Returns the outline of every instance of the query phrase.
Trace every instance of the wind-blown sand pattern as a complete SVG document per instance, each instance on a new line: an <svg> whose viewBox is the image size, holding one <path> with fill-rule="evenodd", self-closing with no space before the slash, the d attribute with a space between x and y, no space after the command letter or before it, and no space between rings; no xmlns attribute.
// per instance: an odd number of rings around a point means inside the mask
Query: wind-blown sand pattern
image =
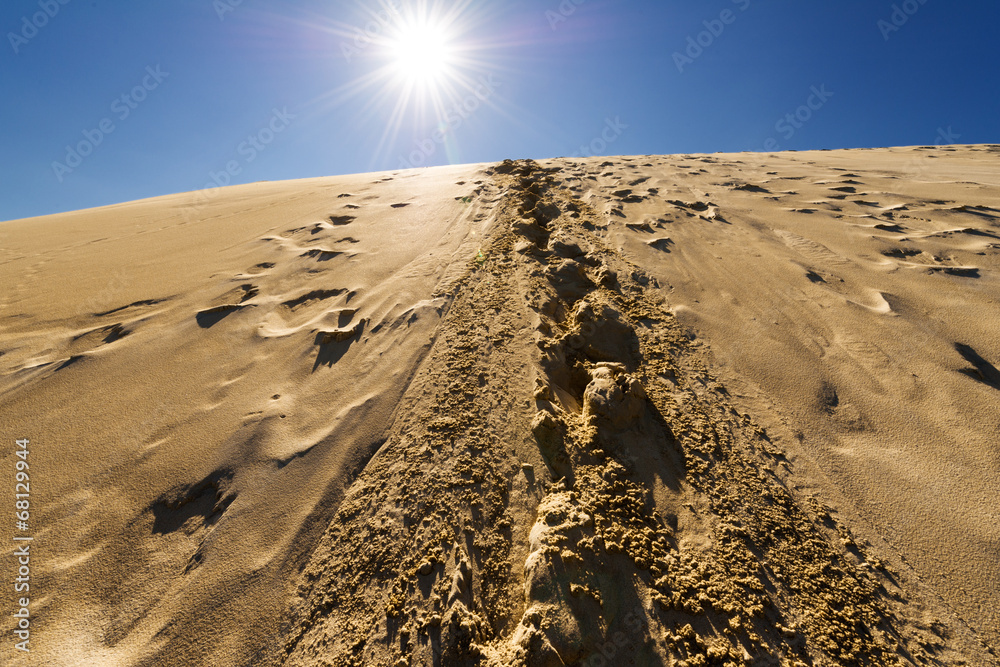
<svg viewBox="0 0 1000 667"><path fill-rule="evenodd" d="M0 224L0 405L5 443L30 437L33 493L32 654L1 647L4 664L93 665L1000 665L1000 532L996 500L1000 479L1000 146L968 146L798 153L666 156L521 161L240 186ZM3 571L12 578L13 546L3 546ZM2 466L13 471L14 447L6 446Z"/></svg>

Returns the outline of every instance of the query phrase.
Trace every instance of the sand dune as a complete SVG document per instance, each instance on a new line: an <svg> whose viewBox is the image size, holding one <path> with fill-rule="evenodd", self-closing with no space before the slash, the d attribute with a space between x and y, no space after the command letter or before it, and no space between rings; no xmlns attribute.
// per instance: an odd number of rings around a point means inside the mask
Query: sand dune
<svg viewBox="0 0 1000 667"><path fill-rule="evenodd" d="M661 156L523 161L238 186L0 224L0 400L5 446L0 459L13 489L17 438L30 438L31 508L31 550L31 654L0 646L4 664L21 665L826 665L991 665L1000 661L1000 539L996 498L1000 483L1000 146L964 146L769 154ZM3 547L4 577L14 580L17 543ZM2 635L11 638L17 619L6 615Z"/></svg>

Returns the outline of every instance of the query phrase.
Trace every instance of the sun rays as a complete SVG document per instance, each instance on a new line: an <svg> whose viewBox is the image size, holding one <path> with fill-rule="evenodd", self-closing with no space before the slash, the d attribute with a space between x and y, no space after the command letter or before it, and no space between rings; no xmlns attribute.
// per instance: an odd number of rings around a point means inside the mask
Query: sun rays
<svg viewBox="0 0 1000 667"><path fill-rule="evenodd" d="M452 52L449 36L443 27L432 22L426 23L413 21L399 26L387 40L386 47L396 71L404 83L419 86L433 86L444 80L452 66Z"/></svg>
<svg viewBox="0 0 1000 667"><path fill-rule="evenodd" d="M443 146L450 162L458 155L455 133L460 124L469 120L467 109L484 105L496 107L497 101L493 96L496 85L483 85L493 80L498 67L490 61L490 46L474 36L487 22L482 3L466 0L447 4L425 0L403 3L398 0L392 0L365 10L359 25L324 28L338 43L337 69L357 72L353 78L326 96L325 101L336 106L358 103L358 126L369 128L377 122L379 135L372 156L372 165L384 164L401 137L410 134L416 142L431 140Z"/></svg>

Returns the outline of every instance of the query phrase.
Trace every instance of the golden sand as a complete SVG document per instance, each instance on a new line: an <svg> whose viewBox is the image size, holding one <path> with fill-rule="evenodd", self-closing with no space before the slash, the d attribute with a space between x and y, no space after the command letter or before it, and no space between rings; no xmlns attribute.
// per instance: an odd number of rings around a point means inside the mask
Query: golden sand
<svg viewBox="0 0 1000 667"><path fill-rule="evenodd" d="M0 224L0 410L4 443L0 463L13 491L18 438L30 439L31 509L31 546L30 655L14 649L16 619L5 611L0 661L12 665L990 665L999 662L1000 609L1000 371L1000 146L966 146L795 153L624 157L511 162L238 186ZM6 540L1 553L4 581L14 581L18 544Z"/></svg>

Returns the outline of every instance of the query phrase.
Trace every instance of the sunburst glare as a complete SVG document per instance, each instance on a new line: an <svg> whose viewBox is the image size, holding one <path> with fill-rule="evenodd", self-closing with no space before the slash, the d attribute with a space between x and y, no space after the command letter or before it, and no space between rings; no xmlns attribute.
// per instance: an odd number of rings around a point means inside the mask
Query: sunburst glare
<svg viewBox="0 0 1000 667"><path fill-rule="evenodd" d="M416 141L426 143L428 136L441 147L449 162L460 158L457 130L469 120L469 109L489 106L497 111L498 100L493 96L495 76L500 67L489 58L499 42L487 43L483 38L483 26L489 22L482 4L467 0L447 4L422 0L404 3L382 3L375 11L367 10L364 30L357 26L328 30L342 40L346 60L359 71L355 78L329 95L336 106L361 97L365 101L359 109L359 124L379 123L381 136L372 155L373 166L386 159L404 133L411 133Z"/></svg>
<svg viewBox="0 0 1000 667"><path fill-rule="evenodd" d="M388 36L386 47L391 56L395 68L405 83L424 85L436 83L443 79L451 64L450 59L453 55L449 41L449 37L442 26L424 22L414 22L400 25Z"/></svg>

